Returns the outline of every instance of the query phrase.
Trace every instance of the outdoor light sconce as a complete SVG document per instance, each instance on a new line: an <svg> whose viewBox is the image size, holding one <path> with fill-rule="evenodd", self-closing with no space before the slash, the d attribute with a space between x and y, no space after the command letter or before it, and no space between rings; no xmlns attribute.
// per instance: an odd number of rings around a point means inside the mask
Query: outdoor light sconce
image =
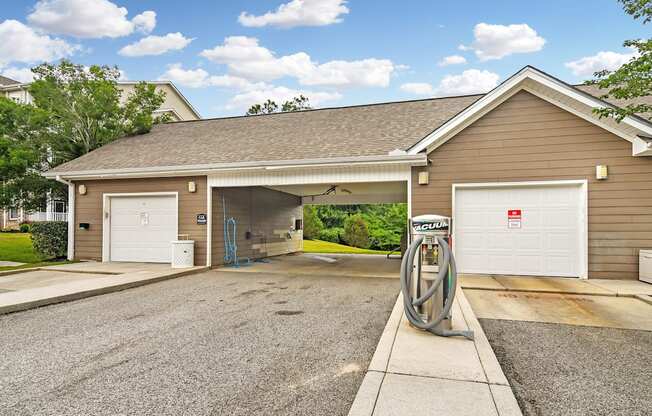
<svg viewBox="0 0 652 416"><path fill-rule="evenodd" d="M85 185L84 184L80 184L78 188L78 191L80 195L85 195L87 193L87 189Z"/></svg>
<svg viewBox="0 0 652 416"><path fill-rule="evenodd" d="M82 230L88 230L90 228L90 224L88 223L79 223L79 229Z"/></svg>
<svg viewBox="0 0 652 416"><path fill-rule="evenodd" d="M196 191L196 183L193 181L189 181L188 184L188 192L193 193L197 192Z"/></svg>
<svg viewBox="0 0 652 416"><path fill-rule="evenodd" d="M604 180L608 178L608 169L607 165L597 165L596 168L596 179L599 180Z"/></svg>
<svg viewBox="0 0 652 416"><path fill-rule="evenodd" d="M419 172L418 177L418 184L421 185L427 185L429 182L429 173L426 169L426 171L423 171Z"/></svg>

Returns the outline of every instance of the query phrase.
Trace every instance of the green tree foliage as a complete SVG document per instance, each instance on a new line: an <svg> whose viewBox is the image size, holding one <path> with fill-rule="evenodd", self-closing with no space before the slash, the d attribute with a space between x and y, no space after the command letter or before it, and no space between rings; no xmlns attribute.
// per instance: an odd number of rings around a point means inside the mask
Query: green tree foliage
<svg viewBox="0 0 652 416"><path fill-rule="evenodd" d="M344 233L342 237L347 244L354 247L365 248L365 249L370 247L370 243L369 232L366 221L364 219L361 214L355 214L347 218L344 223Z"/></svg>
<svg viewBox="0 0 652 416"><path fill-rule="evenodd" d="M637 53L635 57L615 71L602 71L596 73L596 80L592 81L600 87L609 91L601 97L609 98L629 100L652 95L652 39L637 39L624 41L624 47L633 48ZM630 103L620 108L597 108L593 111L601 117L612 117L619 122L628 116L647 113L648 117L652 119L652 105L643 103ZM641 18L644 25L652 21L652 0L619 0L623 5L625 11L636 19Z"/></svg>
<svg viewBox="0 0 652 416"><path fill-rule="evenodd" d="M33 99L33 104L19 104L0 97L0 177L1 181L0 207L22 207L29 211L42 209L47 195L57 198L67 198L67 193L62 184L42 177L41 172L89 152L122 136L145 133L151 129L153 123L169 121L169 116L153 118L152 113L164 102L165 94L156 90L155 85L143 83L136 84L132 91L124 98L117 84L120 74L117 68L105 66L86 67L63 60L58 65L42 64L32 69L36 80L29 86L29 92Z"/></svg>
<svg viewBox="0 0 652 416"><path fill-rule="evenodd" d="M304 206L304 217L307 209L311 210L310 215L314 215L313 210L324 226L323 230L316 238L326 241L337 242L346 242L344 238L344 224L348 217L355 215L360 215L366 223L369 235L370 248L381 250L390 250L400 246L401 236L405 233L407 225L407 205L402 203L394 204L354 205L322 205L314 206L308 205Z"/></svg>
<svg viewBox="0 0 652 416"><path fill-rule="evenodd" d="M280 112L290 112L311 109L310 103L308 98L302 95L299 95L291 100L283 102L280 108ZM267 101L261 104L256 104L250 107L244 115L258 115L275 113L279 111L279 105L275 102L269 99Z"/></svg>
<svg viewBox="0 0 652 416"><path fill-rule="evenodd" d="M168 121L167 117L154 120L152 113L165 101L165 93L156 90L154 85L143 83L137 84L132 92L123 100L117 82L120 76L119 70L115 67L93 65L89 68L63 60L58 65L42 64L32 69L36 79L28 89L34 100L34 105L48 114L50 128L47 135L47 140L52 152L50 164L54 166L80 156L123 136L148 132L154 122Z"/></svg>
<svg viewBox="0 0 652 416"><path fill-rule="evenodd" d="M38 172L46 161L46 142L44 134L48 126L48 120L47 113L32 106L17 103L0 96L0 207L5 208L22 206L27 209L33 209L43 203L48 190L44 180Z"/></svg>
<svg viewBox="0 0 652 416"><path fill-rule="evenodd" d="M304 216L303 220L304 224L303 236L307 239L317 239L324 228L323 224L317 213L316 207L311 205L305 205L304 208Z"/></svg>

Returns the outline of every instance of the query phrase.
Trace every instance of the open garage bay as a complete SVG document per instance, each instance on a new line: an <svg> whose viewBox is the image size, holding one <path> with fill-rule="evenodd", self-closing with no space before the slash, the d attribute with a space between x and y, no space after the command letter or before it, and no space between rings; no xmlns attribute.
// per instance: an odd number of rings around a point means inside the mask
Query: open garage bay
<svg viewBox="0 0 652 416"><path fill-rule="evenodd" d="M346 276L346 270L335 263L331 274L290 276L280 273L233 273L226 268L129 290L0 317L0 352L3 358L0 368L0 409L11 415L42 414L114 415L118 414L197 415L220 414L238 415L261 414L342 415L348 412L397 295L398 279Z"/></svg>

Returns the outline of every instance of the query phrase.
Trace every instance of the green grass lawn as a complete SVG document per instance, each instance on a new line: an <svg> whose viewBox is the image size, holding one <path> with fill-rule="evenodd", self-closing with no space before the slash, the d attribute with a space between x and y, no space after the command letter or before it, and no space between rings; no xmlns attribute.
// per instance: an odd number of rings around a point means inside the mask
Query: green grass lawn
<svg viewBox="0 0 652 416"><path fill-rule="evenodd" d="M31 238L29 233L8 233L0 233L0 261L10 261L26 263L34 263L43 261L43 259L33 250Z"/></svg>
<svg viewBox="0 0 652 416"><path fill-rule="evenodd" d="M303 240L303 251L306 253L316 253L339 254L387 254L387 251L383 251L357 248L335 243L318 240Z"/></svg>

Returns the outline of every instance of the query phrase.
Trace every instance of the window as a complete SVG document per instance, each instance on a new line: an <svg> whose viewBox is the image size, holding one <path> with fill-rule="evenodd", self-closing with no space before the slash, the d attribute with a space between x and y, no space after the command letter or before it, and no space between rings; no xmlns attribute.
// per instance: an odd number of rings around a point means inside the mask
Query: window
<svg viewBox="0 0 652 416"><path fill-rule="evenodd" d="M9 211L9 219L12 220L19 220L20 218L20 212L18 208L10 208Z"/></svg>
<svg viewBox="0 0 652 416"><path fill-rule="evenodd" d="M57 213L66 213L66 203L65 201L55 200L54 203L54 212Z"/></svg>

